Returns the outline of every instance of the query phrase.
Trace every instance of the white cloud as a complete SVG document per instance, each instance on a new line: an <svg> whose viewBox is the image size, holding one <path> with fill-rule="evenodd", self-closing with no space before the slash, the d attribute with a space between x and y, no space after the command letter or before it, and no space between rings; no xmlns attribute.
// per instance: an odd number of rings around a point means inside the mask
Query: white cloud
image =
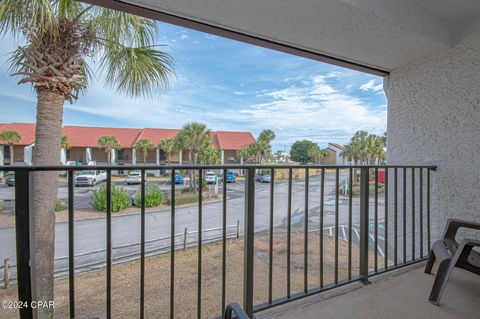
<svg viewBox="0 0 480 319"><path fill-rule="evenodd" d="M379 92L382 90L383 90L383 83L381 83L377 84L375 80L369 80L369 81L360 86L359 89L364 91L368 91Z"/></svg>

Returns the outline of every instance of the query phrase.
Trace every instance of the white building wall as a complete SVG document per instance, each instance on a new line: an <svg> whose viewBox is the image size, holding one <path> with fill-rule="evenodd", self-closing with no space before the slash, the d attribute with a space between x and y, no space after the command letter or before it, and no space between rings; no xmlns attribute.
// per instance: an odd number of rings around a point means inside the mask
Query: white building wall
<svg viewBox="0 0 480 319"><path fill-rule="evenodd" d="M433 164L438 166L438 171L432 173L431 205L433 240L440 235L448 218L457 218L480 222L480 61L480 20L471 23L461 37L459 43L451 50L394 71L385 80L385 88L388 98L388 164Z"/></svg>

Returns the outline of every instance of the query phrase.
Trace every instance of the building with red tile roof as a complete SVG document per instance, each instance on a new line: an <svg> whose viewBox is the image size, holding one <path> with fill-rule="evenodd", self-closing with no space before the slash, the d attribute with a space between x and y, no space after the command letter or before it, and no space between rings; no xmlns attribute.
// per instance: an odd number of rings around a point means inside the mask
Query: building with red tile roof
<svg viewBox="0 0 480 319"><path fill-rule="evenodd" d="M62 131L68 138L69 143L71 147L96 147L98 139L104 136L115 136L117 140L122 148L133 148L137 140L144 130L143 129L129 128L117 128L99 127L77 126L65 126Z"/></svg>
<svg viewBox="0 0 480 319"><path fill-rule="evenodd" d="M65 163L71 161L86 163L90 162L107 163L107 155L105 150L99 148L97 142L100 137L110 135L116 137L120 145L121 149L113 151L111 158L114 163L136 163L138 159L143 162L142 154L137 156L135 149L135 145L139 139L148 139L157 147L162 140L176 137L180 130L176 129L150 128L124 128L77 126L63 126L62 133L68 137L69 149L62 151L61 159ZM237 151L255 142L253 135L248 132L211 131L212 146L222 152L222 163L240 163L241 159L237 157ZM15 162L31 162L31 149L35 139L35 123L0 123L0 131L9 130L17 131L21 136L21 142L15 145ZM166 155L158 148L147 155L146 162L159 164L166 160ZM187 158L181 151L170 156L171 162L182 163ZM7 144L0 141L0 151L5 153L3 146ZM24 154L28 154L30 159L26 159Z"/></svg>
<svg viewBox="0 0 480 319"><path fill-rule="evenodd" d="M7 131L16 131L21 136L21 140L20 142L15 144L16 145L30 145L34 143L35 139L35 124L29 123L11 123L9 124L0 124L0 132ZM6 145L7 143L3 141L0 141L0 145Z"/></svg>

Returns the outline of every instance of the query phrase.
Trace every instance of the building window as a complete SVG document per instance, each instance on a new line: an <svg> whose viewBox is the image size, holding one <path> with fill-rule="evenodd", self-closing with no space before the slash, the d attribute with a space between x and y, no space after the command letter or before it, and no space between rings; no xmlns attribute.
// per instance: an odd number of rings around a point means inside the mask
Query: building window
<svg viewBox="0 0 480 319"><path fill-rule="evenodd" d="M226 160L228 162L236 162L236 161L235 157L231 156L229 157L227 157Z"/></svg>
<svg viewBox="0 0 480 319"><path fill-rule="evenodd" d="M4 161L8 160L9 162L10 158L10 147L8 146L4 146Z"/></svg>

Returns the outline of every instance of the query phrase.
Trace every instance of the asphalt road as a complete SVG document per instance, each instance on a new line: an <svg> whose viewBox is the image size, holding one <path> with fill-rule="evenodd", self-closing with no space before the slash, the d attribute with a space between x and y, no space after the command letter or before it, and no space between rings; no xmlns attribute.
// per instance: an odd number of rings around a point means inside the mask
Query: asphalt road
<svg viewBox="0 0 480 319"><path fill-rule="evenodd" d="M93 268L105 261L106 233L106 225L105 218L75 221L75 261L76 267ZM120 261L136 257L140 250L140 214L113 216L112 221L112 243L114 260ZM168 248L171 239L155 240L170 236L170 210L146 213L146 242L151 241L146 246L146 251L152 253ZM233 184L228 184L227 197L227 225L235 225L240 220L240 231L243 235L244 206L245 202L243 180ZM256 183L255 198L255 231L268 230L269 224L270 184ZM198 226L198 205L177 208L175 212L175 233L179 235L176 239L177 245L183 243L183 232L186 227L190 233L196 231ZM287 227L287 197L288 186L286 182L277 182L275 186L274 214L273 223L277 230L282 231ZM294 181L292 189L292 226L294 231L302 230L305 214L305 194L304 181ZM309 229L318 229L320 212L320 177L315 176L310 178L308 220L309 218ZM325 182L324 227L335 225L335 174L326 174ZM220 228L222 224L222 202L211 202L203 205L202 214L202 229ZM15 258L15 233L13 228L0 228L0 259L9 258L14 264ZM57 259L68 256L68 226L66 222L56 224L55 254ZM90 200L91 192L94 188L87 187L75 189L75 200L81 202L74 207L80 207ZM348 197L339 196L339 224L348 224ZM359 223L359 198L353 198L353 224ZM60 271L68 267L68 259L60 259L55 262L56 271ZM203 234L204 240L222 235L220 230L213 230ZM198 234L189 234L189 244L195 244ZM66 193L65 184L59 187L59 197ZM132 194L139 186L125 186ZM0 190L0 198L8 193L3 186ZM379 206L383 208L383 196L379 196ZM229 234L234 234L236 230L232 227L228 229ZM348 177L341 174L340 181ZM373 212L373 202L371 208Z"/></svg>

